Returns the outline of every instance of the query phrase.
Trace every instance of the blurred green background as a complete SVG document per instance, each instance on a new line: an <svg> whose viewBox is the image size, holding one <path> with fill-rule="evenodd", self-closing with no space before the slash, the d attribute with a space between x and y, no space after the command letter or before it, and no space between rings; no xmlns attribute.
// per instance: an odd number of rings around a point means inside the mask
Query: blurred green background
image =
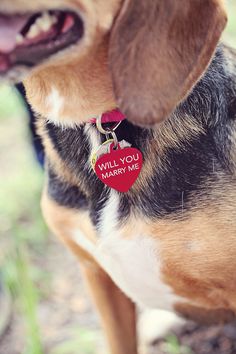
<svg viewBox="0 0 236 354"><path fill-rule="evenodd" d="M12 87L0 86L0 231L0 273L8 292L13 300L14 305L13 322L0 346L0 354L40 354L44 353L55 354L91 354L100 351L104 354L103 340L85 293L80 286L81 282L76 262L64 249L55 242L49 233L42 219L40 209L40 196L43 183L43 172L36 162L34 156L27 127L27 114L23 107L21 100ZM236 47L236 4L235 0L228 1L229 21L224 37L227 42ZM181 349L176 341L168 341L168 353L181 353ZM57 316L49 326L49 318L55 318L55 311ZM70 286L77 281L77 287ZM58 263L62 269L58 272ZM74 317L76 310L79 315ZM57 281L55 285L55 273ZM65 308L69 308L68 312Z"/></svg>

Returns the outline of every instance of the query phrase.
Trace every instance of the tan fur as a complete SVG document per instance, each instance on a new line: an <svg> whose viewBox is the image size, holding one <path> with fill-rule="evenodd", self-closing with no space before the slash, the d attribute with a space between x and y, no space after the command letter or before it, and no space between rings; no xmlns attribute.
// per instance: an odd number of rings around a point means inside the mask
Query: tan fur
<svg viewBox="0 0 236 354"><path fill-rule="evenodd" d="M94 227L91 222L88 211L83 212L71 209L69 209L59 205L48 197L46 188L42 197L41 204L45 219L52 230L56 234L63 240L63 242L67 243L67 240L71 238L71 232L74 230L79 229L90 241L95 242L97 237Z"/></svg>
<svg viewBox="0 0 236 354"><path fill-rule="evenodd" d="M116 107L115 101L113 94L111 80L108 74L106 55L107 49L107 43L104 39L103 42L97 44L97 47L91 49L88 54L84 56L79 60L72 61L68 64L60 66L51 66L37 72L24 82L29 100L38 113L50 120L57 121L65 125L83 121L93 118L106 111L111 110ZM57 117L51 117L50 113L52 109L48 101L53 89L56 90L63 99L63 107Z"/></svg>
<svg viewBox="0 0 236 354"><path fill-rule="evenodd" d="M236 257L235 259L236 247L235 239L236 231L236 221L232 224L232 217L235 213L235 196L232 194L232 199L228 198L228 205L224 197L224 191L222 191L223 198L217 202L210 201L206 206L190 215L182 220L171 221L165 220L154 223L151 227L151 231L154 237L158 239L161 249L160 253L162 261L162 268L163 280L170 285L176 294L190 300L190 304L210 309L230 309L236 312L236 302L235 297L236 285L232 278L236 267Z"/></svg>
<svg viewBox="0 0 236 354"><path fill-rule="evenodd" d="M91 268L84 268L83 266L84 273L94 302L100 314L102 324L104 329L110 346L111 354L137 354L137 346L136 323L135 306L115 285L105 272L98 268L95 273Z"/></svg>
<svg viewBox="0 0 236 354"><path fill-rule="evenodd" d="M233 311L224 309L208 310L196 306L192 306L188 304L176 304L175 309L176 312L185 318L196 321L205 325L218 324L222 324L226 323L231 322L236 319L235 318L235 314Z"/></svg>
<svg viewBox="0 0 236 354"><path fill-rule="evenodd" d="M31 1L27 0L0 0L0 12L18 13L30 11L34 12L50 8L70 8L79 12L84 22L85 34L82 40L70 50L65 49L35 68L24 82L29 100L35 111L45 118L65 126L80 123L112 109L120 103L130 120L143 124L153 123L162 121L188 93L196 82L206 70L226 21L225 13L221 1L215 0L198 0L178 2L174 0L123 0L55 0L49 4L46 0ZM214 185L216 191L208 205L204 205L184 218L180 214L177 220L164 219L146 224L141 215L138 224L135 218L128 220L121 231L123 237L129 237L132 230L138 226L160 244L163 281L170 285L175 293L188 300L189 304L176 304L176 309L183 313L196 313L194 305L211 309L219 309L223 308L235 310L235 285L232 279L236 265L234 257L236 250L236 244L233 236L236 232L236 223L227 224L227 215L233 212L230 206L235 199L228 191L218 191ZM80 212L60 206L49 198L46 189L42 199L42 207L45 218L50 228L82 261L82 267L100 314L109 341L112 354L136 354L135 313L134 306L121 292L87 252L83 250L70 237L73 230L80 229L91 242L96 242L97 236L87 212ZM136 188L145 188L153 163L158 157L165 154L167 146L178 146L182 139L197 135L203 129L187 119L178 126L178 117L165 123L161 133L155 132L151 141L149 154ZM86 186L82 185L58 156L46 135L43 123L38 125L40 134L43 138L48 160L61 178L72 184L79 185L86 194ZM55 91L61 104L58 108L57 117L52 116L58 103L50 99ZM156 18L153 11L159 9L160 16ZM135 15L136 9L141 10L140 17ZM185 57L178 54L183 48ZM226 233L227 237L222 243L222 237ZM128 43L129 34L134 35ZM230 196L224 200L223 194ZM154 68L153 59L157 60ZM130 26L130 18L134 23Z"/></svg>

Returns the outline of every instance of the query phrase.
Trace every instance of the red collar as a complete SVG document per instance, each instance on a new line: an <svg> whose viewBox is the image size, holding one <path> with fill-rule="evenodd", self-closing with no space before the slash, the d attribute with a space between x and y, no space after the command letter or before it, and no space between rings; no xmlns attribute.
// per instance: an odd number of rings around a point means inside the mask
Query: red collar
<svg viewBox="0 0 236 354"><path fill-rule="evenodd" d="M101 122L103 123L107 123L118 122L122 121L126 119L123 113L122 113L118 108L111 111L103 113L102 116ZM96 118L94 118L90 120L90 123L96 123Z"/></svg>

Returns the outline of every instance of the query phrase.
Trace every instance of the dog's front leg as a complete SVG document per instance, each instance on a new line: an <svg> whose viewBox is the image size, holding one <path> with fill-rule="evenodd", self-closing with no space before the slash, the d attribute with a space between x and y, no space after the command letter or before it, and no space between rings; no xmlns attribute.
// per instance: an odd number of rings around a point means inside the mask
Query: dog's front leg
<svg viewBox="0 0 236 354"><path fill-rule="evenodd" d="M110 278L97 263L89 252L85 250L87 244L90 244L96 237L94 229L86 212L68 208L60 205L49 197L48 197L46 189L42 199L42 208L45 219L50 228L72 251L79 259L82 271L91 293L94 302L99 312L102 324L109 343L111 354L137 354L136 325L135 306L121 291L113 282ZM81 247L79 238L81 234L84 236L83 242L85 247Z"/></svg>
<svg viewBox="0 0 236 354"><path fill-rule="evenodd" d="M102 325L105 331L112 354L137 354L136 325L135 306L121 291L113 282L107 274L98 266L96 264L92 266L87 263L83 264L82 269L94 302L100 314Z"/></svg>

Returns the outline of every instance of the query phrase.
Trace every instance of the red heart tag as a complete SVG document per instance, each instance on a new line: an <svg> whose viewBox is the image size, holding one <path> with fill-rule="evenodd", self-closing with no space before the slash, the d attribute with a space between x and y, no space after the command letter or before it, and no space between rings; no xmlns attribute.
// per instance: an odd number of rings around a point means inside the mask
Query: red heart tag
<svg viewBox="0 0 236 354"><path fill-rule="evenodd" d="M122 149L119 148L115 150L111 148L110 153L104 155L98 159L95 165L95 170L96 174L101 181L105 184L114 189L120 192L127 192L132 186L135 182L138 177L141 170L143 161L142 154L138 149L129 147Z"/></svg>

